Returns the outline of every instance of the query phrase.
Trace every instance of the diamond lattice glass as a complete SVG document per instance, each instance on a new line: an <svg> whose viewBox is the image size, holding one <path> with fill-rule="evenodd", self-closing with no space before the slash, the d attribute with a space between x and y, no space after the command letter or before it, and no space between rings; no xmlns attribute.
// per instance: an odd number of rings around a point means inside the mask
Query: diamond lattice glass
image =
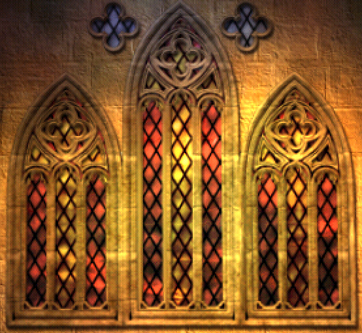
<svg viewBox="0 0 362 333"><path fill-rule="evenodd" d="M43 305L45 301L46 287L46 214L46 185L39 174L35 174L29 177L29 182L27 193L27 258L26 291L26 300L31 306L36 307Z"/></svg>
<svg viewBox="0 0 362 333"><path fill-rule="evenodd" d="M106 218L106 190L104 182L98 174L95 174L89 181L87 188L86 195L87 214L86 215L86 251L87 255L86 272L86 301L92 306L101 306L106 300L106 228L105 224Z"/></svg>
<svg viewBox="0 0 362 333"><path fill-rule="evenodd" d="M287 191L287 222L288 236L287 249L288 263L287 268L288 290L288 302L294 307L303 307L308 303L309 299L308 254L307 219L307 184L301 170L297 168L292 168L287 179L288 188Z"/></svg>
<svg viewBox="0 0 362 333"><path fill-rule="evenodd" d="M202 181L203 187L202 191L203 209L203 300L208 305L218 305L223 299L223 276L222 253L222 232L221 228L222 218L221 212L222 210L221 201L222 197L221 186L222 186L221 179L222 174L221 161L221 153L222 149L221 136L221 117L220 113L212 101L203 106L206 108L202 115Z"/></svg>
<svg viewBox="0 0 362 333"><path fill-rule="evenodd" d="M176 305L187 305L191 302L193 297L192 264L192 237L193 239L192 227L192 143L190 102L187 96L180 94L176 94L172 101L172 184L172 299Z"/></svg>
<svg viewBox="0 0 362 333"><path fill-rule="evenodd" d="M278 291L279 278L278 273L278 198L276 186L270 174L266 173L263 176L258 187L258 224L259 236L258 240L259 248L259 301L265 305L273 305L279 300Z"/></svg>
<svg viewBox="0 0 362 333"><path fill-rule="evenodd" d="M338 276L338 230L337 207L337 199L336 186L326 174L318 186L318 237L319 277L319 301L326 306L333 306L339 301Z"/></svg>
<svg viewBox="0 0 362 333"><path fill-rule="evenodd" d="M146 103L143 115L143 301L149 306L157 306L163 301L162 254L162 115L158 107L154 101Z"/></svg>
<svg viewBox="0 0 362 333"><path fill-rule="evenodd" d="M77 184L70 168L65 167L58 173L56 185L56 241L57 263L56 273L55 296L55 300L61 308L70 308L74 305L75 299L75 291L76 277L75 273L76 259L75 249L76 233L75 227L76 211L75 197L77 190Z"/></svg>

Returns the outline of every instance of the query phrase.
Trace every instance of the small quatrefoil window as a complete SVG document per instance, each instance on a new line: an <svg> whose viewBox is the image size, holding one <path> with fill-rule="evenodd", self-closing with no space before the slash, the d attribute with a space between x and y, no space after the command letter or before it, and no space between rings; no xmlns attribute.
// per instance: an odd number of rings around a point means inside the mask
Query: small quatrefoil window
<svg viewBox="0 0 362 333"><path fill-rule="evenodd" d="M118 51L122 49L124 45L125 41L125 37L134 37L137 33L139 28L138 23L134 18L125 15L125 9L121 4L117 3L109 3L105 8L105 12L104 17L96 17L91 20L89 28L91 35L98 38L102 38L105 49L112 52Z"/></svg>
<svg viewBox="0 0 362 333"><path fill-rule="evenodd" d="M224 20L221 28L224 35L230 38L235 38L236 44L239 49L244 52L249 52L254 50L258 44L258 39L268 36L272 30L272 25L265 17L259 16L255 7L248 3L243 3L237 8L235 17L229 17Z"/></svg>

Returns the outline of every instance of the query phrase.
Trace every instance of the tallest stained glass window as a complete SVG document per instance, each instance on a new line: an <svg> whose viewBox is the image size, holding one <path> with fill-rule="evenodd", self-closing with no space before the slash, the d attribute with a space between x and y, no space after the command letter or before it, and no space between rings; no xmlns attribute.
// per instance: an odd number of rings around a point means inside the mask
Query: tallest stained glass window
<svg viewBox="0 0 362 333"><path fill-rule="evenodd" d="M219 75L217 63L210 53L206 50L202 39L185 19L180 18L168 30L154 48L145 67L142 91L144 95L141 106L143 117L143 271L142 303L145 308L194 308L196 303L200 304L204 307L219 307L223 300L222 220L222 103L220 103Z"/></svg>

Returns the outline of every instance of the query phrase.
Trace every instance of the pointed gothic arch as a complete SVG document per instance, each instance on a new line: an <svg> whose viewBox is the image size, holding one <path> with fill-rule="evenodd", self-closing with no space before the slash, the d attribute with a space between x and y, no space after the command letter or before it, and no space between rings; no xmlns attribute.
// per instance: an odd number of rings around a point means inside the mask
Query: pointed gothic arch
<svg viewBox="0 0 362 333"><path fill-rule="evenodd" d="M237 284L229 278L236 268L232 263L236 255L232 252L233 244L240 241L234 235L240 232L240 226L231 224L235 193L232 176L233 162L226 157L237 153L239 145L238 112L235 83L227 55L215 34L200 16L179 0L158 19L143 37L133 58L127 81L124 107L123 150L129 159L125 165L124 173L130 181L124 189L123 196L129 200L130 212L124 215L124 233L131 236L123 242L125 247L130 249L130 258L138 258L129 262L130 275L124 274L121 280L126 281L124 293L130 295L128 305L124 308L131 313L129 324L140 325L158 318L166 325L183 325L185 317L192 323L206 325L237 322L240 312L235 310L240 301ZM200 322L200 318L208 318L207 322ZM210 165L212 158L214 165Z"/></svg>
<svg viewBox="0 0 362 333"><path fill-rule="evenodd" d="M243 163L246 171L242 182L245 192L243 209L246 223L246 233L252 234L252 241L245 244L248 255L247 269L251 272L247 280L248 314L251 322L270 324L278 317L278 324L289 323L292 318L299 323L323 323L328 318L329 325L349 325L356 320L355 223L355 202L354 177L349 146L341 124L334 111L311 85L294 73L273 91L258 112L253 122L249 136L244 148L245 156Z"/></svg>
<svg viewBox="0 0 362 333"><path fill-rule="evenodd" d="M96 318L112 320L116 319L117 296L108 291L117 289L117 220L119 168L119 153L116 135L109 119L95 101L75 79L65 74L44 92L29 109L19 127L11 154L8 178L7 224L8 248L8 324L29 325L29 317L39 325L63 325L65 317L71 323L87 324Z"/></svg>

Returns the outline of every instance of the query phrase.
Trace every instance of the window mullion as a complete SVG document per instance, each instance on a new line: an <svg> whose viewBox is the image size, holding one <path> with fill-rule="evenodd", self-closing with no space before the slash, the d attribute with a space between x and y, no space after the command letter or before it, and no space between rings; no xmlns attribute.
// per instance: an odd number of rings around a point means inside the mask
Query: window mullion
<svg viewBox="0 0 362 333"><path fill-rule="evenodd" d="M76 237L75 247L76 261L76 281L75 304L81 309L83 309L85 297L86 283L86 242L85 238L86 228L85 224L86 218L86 211L85 194L84 186L87 186L84 183L84 176L82 179L78 179L78 188L75 200L76 204L76 219L75 223Z"/></svg>
<svg viewBox="0 0 362 333"><path fill-rule="evenodd" d="M318 300L318 239L317 220L318 216L317 203L317 184L311 179L308 186L308 229L308 246L309 268L309 301L312 305L312 308L315 309L316 303Z"/></svg>
<svg viewBox="0 0 362 333"><path fill-rule="evenodd" d="M202 197L202 158L201 125L201 114L197 106L192 106L191 111L192 111L193 155L193 232L193 296L194 294L193 300L196 304L196 308L199 309L202 301L203 301L203 234L202 225L203 216Z"/></svg>
<svg viewBox="0 0 362 333"><path fill-rule="evenodd" d="M51 308L54 303L55 291L55 274L57 258L56 243L56 225L54 221L56 221L56 189L55 191L56 183L56 178L53 172L49 179L47 190L48 202L49 202L54 204L48 204L47 209L46 243L46 267L47 277L46 300Z"/></svg>
<svg viewBox="0 0 362 333"><path fill-rule="evenodd" d="M347 259L349 256L348 246L346 246L349 242L350 233L349 226L345 221L348 221L347 216L345 216L345 211L341 208L348 205L347 204L348 199L344 196L343 198L339 193L348 193L345 190L346 183L342 183L339 180L336 185L337 197L337 207L338 229L337 242L338 240L338 280L339 300L347 307L353 304L352 299L349 305L345 301L348 297L354 290L350 290L351 286L353 288L349 283L343 283L344 281L348 281L351 273L348 268L349 266L348 262L352 259Z"/></svg>
<svg viewBox="0 0 362 333"><path fill-rule="evenodd" d="M169 309L170 305L172 286L172 251L171 246L172 242L171 235L172 225L168 222L172 220L172 201L171 178L172 160L171 147L172 133L171 126L172 112L171 105L165 102L164 111L162 114L163 128L162 136L163 152L162 162L163 182L162 189L163 193L162 197L163 215L162 231L163 235L163 279L164 301L167 309Z"/></svg>
<svg viewBox="0 0 362 333"><path fill-rule="evenodd" d="M279 299L282 304L282 308L285 308L285 302L287 302L287 291L288 287L287 274L287 266L288 262L287 245L288 240L287 219L287 199L286 201L287 185L286 181L284 178L279 182L278 191L279 195L278 196L278 240L278 260L279 282Z"/></svg>
<svg viewBox="0 0 362 333"><path fill-rule="evenodd" d="M253 309L259 299L259 248L258 233L259 225L258 202L258 185L261 180L261 176L258 180L258 177L254 177L253 185L256 195L251 198L253 202L252 207L256 207L252 211L253 217L253 221L252 226L246 226L247 234L250 232L252 233L252 243L248 241L245 242L245 251L247 256L251 257L252 265L253 269L250 282L251 288L246 289L247 297L248 301L252 303L247 306ZM247 276L250 278L250 275Z"/></svg>

